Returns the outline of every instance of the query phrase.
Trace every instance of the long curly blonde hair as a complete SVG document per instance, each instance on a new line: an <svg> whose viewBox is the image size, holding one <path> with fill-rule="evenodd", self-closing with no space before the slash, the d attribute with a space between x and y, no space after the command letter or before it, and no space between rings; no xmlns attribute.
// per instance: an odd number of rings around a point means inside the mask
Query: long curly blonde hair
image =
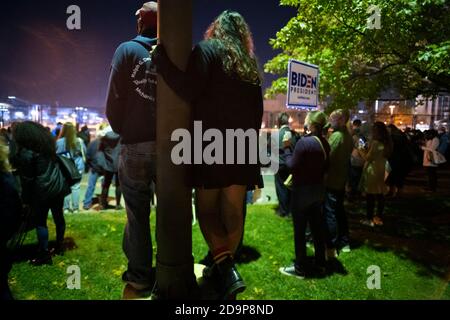
<svg viewBox="0 0 450 320"><path fill-rule="evenodd" d="M9 149L4 138L2 137L0 137L0 172L11 172L11 166L10 166L8 158L9 154Z"/></svg>
<svg viewBox="0 0 450 320"><path fill-rule="evenodd" d="M231 76L238 77L240 80L254 84L261 85L261 75L259 72L257 59L254 53L254 45L250 28L242 16L236 12L227 10L220 14L208 28L205 34L205 40L211 40L218 48L222 57L223 66L226 73Z"/></svg>

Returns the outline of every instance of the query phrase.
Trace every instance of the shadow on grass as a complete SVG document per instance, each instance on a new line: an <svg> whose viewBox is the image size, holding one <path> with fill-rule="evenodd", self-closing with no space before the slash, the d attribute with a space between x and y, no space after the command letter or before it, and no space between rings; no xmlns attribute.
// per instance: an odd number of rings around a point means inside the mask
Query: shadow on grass
<svg viewBox="0 0 450 320"><path fill-rule="evenodd" d="M13 260L15 263L24 262L28 261L36 257L38 250L38 246L37 242L32 244L25 244L23 245L13 253ZM76 244L74 238L68 237L64 239L63 247L65 251L70 251L74 250L79 247ZM56 247L56 241L49 241L49 251Z"/></svg>
<svg viewBox="0 0 450 320"><path fill-rule="evenodd" d="M348 275L348 272L342 263L337 259L332 259L326 263L325 272L319 270L315 267L314 262L314 257L308 255L306 262L305 268L306 278L309 279L323 279L332 275L337 274L345 276Z"/></svg>
<svg viewBox="0 0 450 320"><path fill-rule="evenodd" d="M239 254L235 257L235 261L239 264L247 264L258 260L261 256L261 255L255 248L248 246L244 245L239 251Z"/></svg>
<svg viewBox="0 0 450 320"><path fill-rule="evenodd" d="M360 220L365 217L365 202L363 198L356 202L348 203L349 218L352 240L352 248L357 248L366 245L375 250L381 252L391 251L403 259L407 259L416 263L423 269L419 271L422 276L430 276L435 275L448 281L450 276L450 182L450 168L440 168L439 177L441 189L438 193L426 193L421 189L428 184L422 168L414 170L408 177L404 191L400 197L393 199L386 199L385 222L383 227L370 228L361 225Z"/></svg>
<svg viewBox="0 0 450 320"><path fill-rule="evenodd" d="M421 276L425 275L430 276L434 275L447 280L449 271L450 259L450 244L447 239L449 234L450 226L448 223L436 223L433 217L439 215L443 222L446 220L441 217L444 211L441 204L430 204L430 208L435 207L436 211L427 213L426 211L419 215L416 210L413 215L406 209L413 210L414 203L421 202L428 202L431 200L422 198L413 200L409 199L410 204L388 204L388 206L396 206L387 208L384 226L372 228L361 225L359 220L362 216L350 215L351 236L352 240L351 247L355 249L365 245L379 252L386 252L391 251L401 258L410 260L422 267ZM421 208L422 204L417 205L417 208Z"/></svg>
<svg viewBox="0 0 450 320"><path fill-rule="evenodd" d="M243 245L238 251L234 257L234 261L238 264L247 264L258 260L261 256L261 254L254 248L249 246ZM202 259L200 259L198 263L202 265L208 266L212 266L214 262L212 255L211 255L209 251Z"/></svg>

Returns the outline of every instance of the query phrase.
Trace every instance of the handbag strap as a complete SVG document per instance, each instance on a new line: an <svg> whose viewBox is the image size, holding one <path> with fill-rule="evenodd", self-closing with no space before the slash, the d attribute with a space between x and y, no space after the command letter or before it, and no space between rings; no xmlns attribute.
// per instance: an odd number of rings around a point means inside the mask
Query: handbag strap
<svg viewBox="0 0 450 320"><path fill-rule="evenodd" d="M322 150L324 155L324 159L327 160L328 156L327 158L327 154L326 151L319 137L315 136L313 136L318 142L321 147Z"/></svg>

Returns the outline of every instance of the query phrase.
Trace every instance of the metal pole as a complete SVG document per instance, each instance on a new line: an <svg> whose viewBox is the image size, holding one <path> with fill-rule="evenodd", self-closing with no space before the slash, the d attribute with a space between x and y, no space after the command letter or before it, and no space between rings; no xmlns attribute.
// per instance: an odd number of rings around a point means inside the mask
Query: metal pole
<svg viewBox="0 0 450 320"><path fill-rule="evenodd" d="M157 224L156 228L157 250L157 268L156 275L160 298L165 299L185 299L193 297L191 290L195 288L196 282L193 265L192 248L192 194L187 182L188 173L185 167L174 165L171 160L171 151L175 143L171 142L171 133L178 128L190 128L190 107L169 88L162 78L158 76L157 97L157 199ZM192 0L163 0L158 2L158 40L163 43L171 60L181 69L185 69L192 47Z"/></svg>
<svg viewBox="0 0 450 320"><path fill-rule="evenodd" d="M436 99L434 96L431 98L432 100L431 115L430 124L429 128L432 129L436 128L435 127L436 109Z"/></svg>

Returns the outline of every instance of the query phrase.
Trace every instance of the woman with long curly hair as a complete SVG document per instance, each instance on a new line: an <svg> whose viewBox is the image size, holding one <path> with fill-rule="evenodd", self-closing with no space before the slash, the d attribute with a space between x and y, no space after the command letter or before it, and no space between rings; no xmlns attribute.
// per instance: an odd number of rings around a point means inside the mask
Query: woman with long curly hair
<svg viewBox="0 0 450 320"><path fill-rule="evenodd" d="M186 72L180 71L169 59L163 45L158 46L153 53L153 60L156 64L158 72L175 92L183 99L191 104L193 113L193 121L201 121L203 130L214 129L220 131L225 138L227 130L252 129L257 133L261 126L263 107L261 80L251 34L249 27L243 17L237 12L225 11L216 18L206 31L204 40L195 46L191 54ZM258 164L236 164L237 153L229 152L228 156L234 157L234 164L214 163L210 165L194 163L192 185L196 190L197 214L202 232L214 261L213 265L204 271L204 276L214 282L220 299L234 299L236 294L245 290L245 284L234 263L234 257L243 232L243 207L247 188L251 188L260 183L260 168ZM246 155L245 159L249 159L250 146L246 145ZM223 147L223 159L228 159L227 150Z"/></svg>
<svg viewBox="0 0 450 320"><path fill-rule="evenodd" d="M56 143L56 153L67 156L74 160L76 166L81 175L83 174L85 169L85 161L86 147L82 139L77 137L76 127L71 123L69 122L64 124L62 128L58 139ZM80 197L80 182L71 187L71 194L65 198L64 203L64 213L68 213L71 211L74 213L78 213L79 209ZM72 202L72 207L71 204L71 200Z"/></svg>

